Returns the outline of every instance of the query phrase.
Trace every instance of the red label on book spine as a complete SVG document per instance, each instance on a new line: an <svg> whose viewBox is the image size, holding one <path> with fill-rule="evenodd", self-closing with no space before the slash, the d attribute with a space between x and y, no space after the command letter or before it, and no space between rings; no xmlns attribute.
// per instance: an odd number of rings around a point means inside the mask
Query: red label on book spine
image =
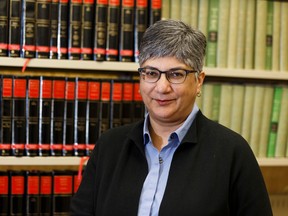
<svg viewBox="0 0 288 216"><path fill-rule="evenodd" d="M5 97L12 97L12 78L3 78L2 96Z"/></svg>
<svg viewBox="0 0 288 216"><path fill-rule="evenodd" d="M52 190L52 177L50 176L41 176L40 189L40 193L43 194L47 195L51 194Z"/></svg>
<svg viewBox="0 0 288 216"><path fill-rule="evenodd" d="M100 82L96 82L92 81L90 83L89 81L88 88L88 99L91 100L99 100L100 98Z"/></svg>
<svg viewBox="0 0 288 216"><path fill-rule="evenodd" d="M116 101L121 101L122 99L122 83L114 83L113 86L113 100Z"/></svg>
<svg viewBox="0 0 288 216"><path fill-rule="evenodd" d="M60 99L64 99L65 93L65 81L63 80L54 80L53 85L53 98Z"/></svg>
<svg viewBox="0 0 288 216"><path fill-rule="evenodd" d="M55 176L54 179L54 193L57 194L72 194L72 176Z"/></svg>
<svg viewBox="0 0 288 216"><path fill-rule="evenodd" d="M140 93L140 84L138 83L134 83L134 100L137 101L142 101L142 97Z"/></svg>
<svg viewBox="0 0 288 216"><path fill-rule="evenodd" d="M87 81L78 81L78 93L77 91L78 95L78 99L87 99Z"/></svg>
<svg viewBox="0 0 288 216"><path fill-rule="evenodd" d="M29 82L29 97L32 98L39 98L39 82L40 84L39 80L30 79Z"/></svg>
<svg viewBox="0 0 288 216"><path fill-rule="evenodd" d="M152 9L161 9L162 4L161 0L152 0Z"/></svg>
<svg viewBox="0 0 288 216"><path fill-rule="evenodd" d="M8 195L8 176L0 176L0 195Z"/></svg>
<svg viewBox="0 0 288 216"><path fill-rule="evenodd" d="M122 6L127 7L134 7L134 0L122 0Z"/></svg>
<svg viewBox="0 0 288 216"><path fill-rule="evenodd" d="M75 98L75 82L67 81L66 92L66 99L70 100L74 100Z"/></svg>
<svg viewBox="0 0 288 216"><path fill-rule="evenodd" d="M39 194L39 177L37 176L28 176L28 184L27 193L30 194Z"/></svg>
<svg viewBox="0 0 288 216"><path fill-rule="evenodd" d="M111 86L110 82L103 82L101 86L101 92L102 90L101 95L101 100L105 101L109 101L110 100L110 96Z"/></svg>
<svg viewBox="0 0 288 216"><path fill-rule="evenodd" d="M137 7L147 7L148 5L148 1L146 0L137 0L136 5L137 3Z"/></svg>
<svg viewBox="0 0 288 216"><path fill-rule="evenodd" d="M14 97L25 98L26 94L26 79L15 79L14 82Z"/></svg>
<svg viewBox="0 0 288 216"><path fill-rule="evenodd" d="M114 6L119 6L120 4L120 0L109 0L109 5Z"/></svg>
<svg viewBox="0 0 288 216"><path fill-rule="evenodd" d="M107 5L108 4L108 0L97 0L97 4L99 5L100 4Z"/></svg>
<svg viewBox="0 0 288 216"><path fill-rule="evenodd" d="M123 100L126 101L132 101L133 99L133 84L131 83L124 83L123 96Z"/></svg>
<svg viewBox="0 0 288 216"><path fill-rule="evenodd" d="M12 176L11 181L12 188L11 189L11 194L14 195L23 195L24 193L24 176Z"/></svg>
<svg viewBox="0 0 288 216"><path fill-rule="evenodd" d="M94 0L83 0L83 3L86 4L93 4L94 2Z"/></svg>
<svg viewBox="0 0 288 216"><path fill-rule="evenodd" d="M52 96L52 81L50 80L43 80L42 87L42 98L51 98Z"/></svg>

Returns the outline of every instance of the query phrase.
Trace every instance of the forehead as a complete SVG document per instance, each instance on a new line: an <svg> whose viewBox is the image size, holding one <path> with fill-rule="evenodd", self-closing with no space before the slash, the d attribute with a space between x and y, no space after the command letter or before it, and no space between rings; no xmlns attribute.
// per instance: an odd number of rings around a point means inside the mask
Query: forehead
<svg viewBox="0 0 288 216"><path fill-rule="evenodd" d="M142 67L147 67L147 66L156 68L160 70L168 70L172 68L187 68L187 65L180 61L175 57L161 57L159 58L152 58L145 61L141 66Z"/></svg>

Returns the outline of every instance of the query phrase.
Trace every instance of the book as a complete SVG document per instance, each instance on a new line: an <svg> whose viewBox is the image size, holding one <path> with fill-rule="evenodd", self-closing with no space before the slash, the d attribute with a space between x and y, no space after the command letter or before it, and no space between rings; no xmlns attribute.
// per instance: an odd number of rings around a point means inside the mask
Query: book
<svg viewBox="0 0 288 216"><path fill-rule="evenodd" d="M272 70L272 62L273 44L273 9L273 5L274 5L272 1L268 1L267 4L267 18L266 25L267 23L266 30L266 42L265 59L265 69L268 70Z"/></svg>
<svg viewBox="0 0 288 216"><path fill-rule="evenodd" d="M10 0L9 9L9 19L8 29L9 27L8 36L8 56L11 57L20 57L20 53L21 33L21 10L22 12L21 1L19 0Z"/></svg>
<svg viewBox="0 0 288 216"><path fill-rule="evenodd" d="M111 83L111 110L110 114L111 124L111 128L117 127L121 126L122 122L122 112L123 106L122 108L123 90L123 82L120 80L112 80Z"/></svg>
<svg viewBox="0 0 288 216"><path fill-rule="evenodd" d="M57 43L58 59L67 59L68 57L68 35L69 25L68 27L69 15L70 11L69 10L69 4L68 0L59 0L59 18L58 25L60 25L57 35L58 39Z"/></svg>
<svg viewBox="0 0 288 216"><path fill-rule="evenodd" d="M119 59L119 41L120 21L120 15L121 11L120 4L120 0L109 0L108 3L108 10L107 29L106 52L106 61L118 61Z"/></svg>
<svg viewBox="0 0 288 216"><path fill-rule="evenodd" d="M218 30L219 10L219 0L211 0L209 1L208 22L208 37L206 51L206 66L209 67L216 67L217 65L217 54L218 34Z"/></svg>
<svg viewBox="0 0 288 216"><path fill-rule="evenodd" d="M35 40L36 20L35 18L36 14L36 0L21 0L22 4L21 23L21 49L20 56L24 58L34 58L35 56L36 47Z"/></svg>
<svg viewBox="0 0 288 216"><path fill-rule="evenodd" d="M83 15L82 13L81 33L81 59L84 60L92 60L93 54L93 45L94 37L93 33L94 29L94 6L95 8L94 0L83 0L82 5L82 9Z"/></svg>
<svg viewBox="0 0 288 216"><path fill-rule="evenodd" d="M221 97L221 83L214 83L213 86L213 90L212 103L212 107L211 120L216 121L214 122L219 122L220 103Z"/></svg>
<svg viewBox="0 0 288 216"><path fill-rule="evenodd" d="M12 143L11 147L13 156L24 156L24 153L26 141L27 136L26 135L27 130L26 121L27 117L26 114L27 106L26 108L27 96L26 98L27 90L27 78L23 76L14 76L13 79L13 92L12 119Z"/></svg>
<svg viewBox="0 0 288 216"><path fill-rule="evenodd" d="M288 60L287 62L288 56L288 26L286 20L288 20L288 3L286 2L281 2L281 22L280 40L280 70L283 71L288 71Z"/></svg>
<svg viewBox="0 0 288 216"><path fill-rule="evenodd" d="M229 83L222 83L221 85L221 89L219 113L219 123L229 128L231 125L231 112L233 104L232 103L232 95L231 93L233 89L233 84Z"/></svg>
<svg viewBox="0 0 288 216"><path fill-rule="evenodd" d="M75 104L76 94L76 82L75 78L66 78L65 85L65 92L64 111L63 115L64 113L63 119L64 117L63 130L63 136L64 134L63 143L63 156L73 156L74 154L75 133L75 123L76 121L75 117L76 102Z"/></svg>
<svg viewBox="0 0 288 216"><path fill-rule="evenodd" d="M208 82L203 85L202 103L202 108L203 114L209 118L213 117L212 116L213 98L213 92L214 84L210 82Z"/></svg>
<svg viewBox="0 0 288 216"><path fill-rule="evenodd" d="M132 117L132 122L137 122L135 121L143 120L145 115L145 107L143 103L141 94L140 93L140 84L138 80L135 80L133 83L133 100L132 104L133 108Z"/></svg>
<svg viewBox="0 0 288 216"><path fill-rule="evenodd" d="M251 133L251 129L253 109L254 99L255 85L247 84L245 86L244 97L243 114L242 121L241 134L248 143L250 140Z"/></svg>
<svg viewBox="0 0 288 216"><path fill-rule="evenodd" d="M271 113L273 100L273 93L274 89L273 86L269 85L267 85L263 88L265 88L264 93L264 97L262 109L263 109L261 119L260 133L259 144L259 152L258 157L263 158L265 158L267 154L267 147L269 130Z"/></svg>
<svg viewBox="0 0 288 216"><path fill-rule="evenodd" d="M198 11L199 11L198 14L199 15L198 20L198 28L207 38L208 34L208 18L209 4L209 0L201 0L200 2L199 0Z"/></svg>
<svg viewBox="0 0 288 216"><path fill-rule="evenodd" d="M169 19L170 17L170 10L171 12L170 5L170 0L162 0L162 6L161 11L162 9L161 18L162 19Z"/></svg>
<svg viewBox="0 0 288 216"><path fill-rule="evenodd" d="M267 1L256 1L256 13L255 28L256 26L255 33L255 58L254 56L255 62L255 69L259 69L264 70L265 68L265 64L266 42L266 38L267 18Z"/></svg>
<svg viewBox="0 0 288 216"><path fill-rule="evenodd" d="M99 61L104 61L106 57L106 48L107 30L107 26L108 6L108 0L98 0L96 1L95 12L95 16L94 35L94 48L93 52L94 60Z"/></svg>
<svg viewBox="0 0 288 216"><path fill-rule="evenodd" d="M245 55L244 62L244 68L247 69L253 69L254 67L254 48L255 40L254 42L255 36L255 21L256 5L256 1L250 1L248 0L247 2L246 17L245 42L244 47L245 45L245 52L244 57Z"/></svg>
<svg viewBox="0 0 288 216"><path fill-rule="evenodd" d="M124 81L123 84L123 93L122 98L123 96L122 103L122 111L121 115L122 119L121 125L125 125L131 123L132 123L132 117L131 113L133 113L133 103L132 105L133 99L133 81Z"/></svg>
<svg viewBox="0 0 288 216"><path fill-rule="evenodd" d="M246 26L247 10L247 0L243 0L239 1L239 13L237 32L237 36L236 55L236 68L240 68L240 69L244 68L244 64L245 64L244 60L245 56L244 57L245 49L245 45L244 47L245 41Z"/></svg>
<svg viewBox="0 0 288 216"><path fill-rule="evenodd" d="M51 138L51 131L52 99L52 92L53 88L52 77L45 77L41 76L40 79L40 96L39 117L39 156L49 156L50 154L50 147L52 139Z"/></svg>
<svg viewBox="0 0 288 216"><path fill-rule="evenodd" d="M277 137L279 120L281 105L281 101L283 89L283 86L278 86L278 85L274 87L273 100L272 107L272 111L270 119L270 127L268 136L267 153L267 157L275 157L275 150Z"/></svg>
<svg viewBox="0 0 288 216"><path fill-rule="evenodd" d="M28 136L27 141L25 147L26 155L29 156L38 156L39 152L39 118L40 112L39 114L40 100L40 77L28 77L28 107L27 114L28 112L27 121L27 125L28 123L27 130L28 130L27 135Z"/></svg>
<svg viewBox="0 0 288 216"><path fill-rule="evenodd" d="M0 0L0 56L8 56L8 20L9 4L9 0Z"/></svg>
<svg viewBox="0 0 288 216"><path fill-rule="evenodd" d="M242 120L243 113L244 99L244 93L245 87L243 83L234 83L232 89L232 100L231 119L230 128L236 132L239 133L241 133Z"/></svg>
<svg viewBox="0 0 288 216"><path fill-rule="evenodd" d="M111 117L110 119L111 113L111 80L102 80L100 90L101 88L100 99L100 116L99 120L100 124L100 134L111 128Z"/></svg>
<svg viewBox="0 0 288 216"><path fill-rule="evenodd" d="M0 123L1 121L0 130L0 156L9 156L11 155L12 133L12 121L13 95L13 81L12 76L6 76L2 75L0 81L1 81L0 90L1 88L0 105Z"/></svg>
<svg viewBox="0 0 288 216"><path fill-rule="evenodd" d="M288 85L284 86L283 87L281 102L281 106L279 116L279 120L277 134L275 148L275 157L285 157L286 151L286 141L288 138L287 134L288 130Z"/></svg>
<svg viewBox="0 0 288 216"><path fill-rule="evenodd" d="M100 80L92 79L91 78L88 82L88 93L87 98L88 96L87 104L88 108L88 112L87 116L88 116L87 122L88 128L87 130L88 134L88 139L86 147L86 155L90 155L98 139L100 132L100 126L99 122L100 116Z"/></svg>
<svg viewBox="0 0 288 216"><path fill-rule="evenodd" d="M171 1L170 2L170 8L173 10L170 10L170 18L176 20L180 20L181 18L181 12L184 12L180 10L183 8L181 8L182 0L173 0Z"/></svg>
<svg viewBox="0 0 288 216"><path fill-rule="evenodd" d="M263 85L256 85L254 91L254 100L252 114L251 130L251 134L249 142L251 148L255 155L255 156L259 156L260 132L261 127L263 114L262 115L263 110L263 106L265 89Z"/></svg>
<svg viewBox="0 0 288 216"><path fill-rule="evenodd" d="M162 0L149 0L148 5L149 17L148 15L149 19L148 25L151 25L160 20L161 20L162 12L162 8L161 10L162 4Z"/></svg>
<svg viewBox="0 0 288 216"><path fill-rule="evenodd" d="M139 51L140 43L144 33L148 26L148 0L136 0L136 4L135 7L136 7L134 27L134 62L139 62Z"/></svg>
<svg viewBox="0 0 288 216"><path fill-rule="evenodd" d="M0 215L8 215L9 213L9 201L10 195L9 191L10 187L9 182L9 178L8 171L0 171L0 204L1 202L0 211Z"/></svg>
<svg viewBox="0 0 288 216"><path fill-rule="evenodd" d="M199 14L198 7L199 3L198 0L191 0L190 5L190 25L195 28L198 28L198 24L197 26Z"/></svg>
<svg viewBox="0 0 288 216"><path fill-rule="evenodd" d="M35 43L36 44L35 51L35 57L38 58L45 58L45 59L50 57L50 18L51 0L36 0L36 13L35 18L36 16Z"/></svg>
<svg viewBox="0 0 288 216"><path fill-rule="evenodd" d="M80 60L81 58L81 45L82 37L81 33L82 25L81 21L82 19L82 0L70 0L69 3L69 11L68 32L68 59L73 60Z"/></svg>
<svg viewBox="0 0 288 216"><path fill-rule="evenodd" d="M49 46L50 46L49 51L50 53L49 58L52 59L57 59L59 50L58 49L58 36L60 33L60 28L59 30L60 24L60 16L59 12L60 5L59 0L51 0L50 13L50 30Z"/></svg>
<svg viewBox="0 0 288 216"><path fill-rule="evenodd" d="M87 102L88 90L88 83L87 79L76 78L76 96L75 105L76 113L75 117L76 119L75 124L76 128L75 133L76 133L74 145L74 155L77 156L84 156L86 155L87 133L88 133L86 123L87 125L87 112L88 106Z"/></svg>
<svg viewBox="0 0 288 216"><path fill-rule="evenodd" d="M51 215L52 209L52 172L50 171L40 171L40 186L39 197L40 201L39 208L40 215Z"/></svg>
<svg viewBox="0 0 288 216"><path fill-rule="evenodd" d="M181 0L180 9L180 20L189 25L191 25L191 14L192 16L191 9L191 1L189 0Z"/></svg>
<svg viewBox="0 0 288 216"><path fill-rule="evenodd" d="M239 4L240 0L231 0L230 3L229 25L228 30L228 34L227 57L227 67L230 68L234 68L236 67L236 63L237 45L237 40L238 34L237 30L239 14Z"/></svg>
<svg viewBox="0 0 288 216"><path fill-rule="evenodd" d="M73 193L73 171L63 170L54 170L53 173L53 178L52 203L52 214L55 215L68 215L70 211L70 204Z"/></svg>
<svg viewBox="0 0 288 216"><path fill-rule="evenodd" d="M26 180L25 181L25 186L26 194L25 192L26 210L26 215L35 215L39 214L40 200L39 193L40 195L40 179L39 172L35 170L36 171L26 171L25 176Z"/></svg>
<svg viewBox="0 0 288 216"><path fill-rule="evenodd" d="M132 62L134 58L134 27L135 11L134 9L135 5L134 0L124 0L126 1L121 1L121 10L120 33L119 38L120 36L120 42L119 47L120 45L119 57L119 61L126 62Z"/></svg>
<svg viewBox="0 0 288 216"><path fill-rule="evenodd" d="M280 60L279 62L280 56L280 40L281 22L281 2L277 1L273 1L273 22L272 27L273 25L272 42L272 70L276 71L280 70Z"/></svg>
<svg viewBox="0 0 288 216"><path fill-rule="evenodd" d="M52 81L52 100L51 107L52 105L51 111L52 115L51 116L51 143L50 148L52 157L53 156L60 156L62 155L63 143L64 118L65 96L65 78L55 77Z"/></svg>
<svg viewBox="0 0 288 216"><path fill-rule="evenodd" d="M9 211L10 209L9 215L24 215L25 213L26 208L25 197L25 171L21 171L12 170L8 172L10 173L9 174L10 184L9 182L10 188L10 193Z"/></svg>
<svg viewBox="0 0 288 216"><path fill-rule="evenodd" d="M217 57L217 67L223 68L227 67L227 59L228 59L227 55L228 49L227 44L228 46L227 40L228 42L229 22L230 2L230 0L219 0L219 12L218 31L218 38Z"/></svg>

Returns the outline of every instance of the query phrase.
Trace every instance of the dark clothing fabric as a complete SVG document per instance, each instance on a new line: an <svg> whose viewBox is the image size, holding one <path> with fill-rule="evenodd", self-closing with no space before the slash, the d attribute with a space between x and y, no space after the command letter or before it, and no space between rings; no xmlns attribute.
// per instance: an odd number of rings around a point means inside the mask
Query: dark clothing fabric
<svg viewBox="0 0 288 216"><path fill-rule="evenodd" d="M259 166L248 144L241 136L227 128L208 119L199 111L193 123L173 157L166 188L159 212L160 216L243 216L271 216L272 212L267 192ZM148 167L144 152L143 135L143 121L137 123L109 130L101 136L89 160L83 176L82 182L71 203L71 215L124 216L137 216L139 199L144 181L148 172Z"/></svg>

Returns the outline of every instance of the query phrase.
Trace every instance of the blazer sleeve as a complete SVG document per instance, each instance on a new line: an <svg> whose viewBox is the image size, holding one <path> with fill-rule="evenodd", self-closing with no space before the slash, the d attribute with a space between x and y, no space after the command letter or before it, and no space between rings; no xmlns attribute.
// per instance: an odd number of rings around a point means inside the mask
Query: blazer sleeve
<svg viewBox="0 0 288 216"><path fill-rule="evenodd" d="M270 202L269 197L263 177L260 168L256 159L249 145L245 143L244 145L238 145L238 147L234 153L234 159L232 167L231 175L232 179L230 187L231 195L230 204L232 212L231 216L232 215L245 216L271 216L273 215Z"/></svg>
<svg viewBox="0 0 288 216"><path fill-rule="evenodd" d="M97 159L96 156L97 152L97 148L94 148L94 149L89 159L85 168L81 182L77 191L72 198L70 205L70 215L74 216L87 216L94 215L94 208L96 196L95 197L96 192L96 188L97 188L95 184L96 180L96 163Z"/></svg>

